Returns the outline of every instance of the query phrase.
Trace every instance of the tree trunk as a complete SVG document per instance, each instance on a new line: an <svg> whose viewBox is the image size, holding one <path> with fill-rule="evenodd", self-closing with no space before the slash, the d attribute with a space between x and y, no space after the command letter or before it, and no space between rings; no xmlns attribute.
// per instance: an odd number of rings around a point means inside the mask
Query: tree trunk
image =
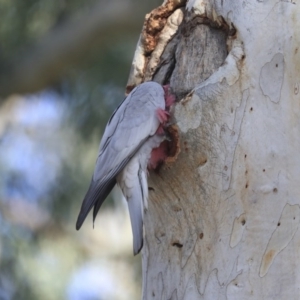
<svg viewBox="0 0 300 300"><path fill-rule="evenodd" d="M143 268L143 299L300 299L299 271L300 259L300 233L297 229L300 219L300 98L299 91L300 65L299 46L300 10L296 3L284 1L252 1L196 0L182 1L170 0L147 15L135 55L128 85L128 91L143 80L152 80L162 83L170 83L178 101L172 111L172 124L169 129L172 140L169 157L158 173L150 173L150 191L149 208L145 217L145 241L142 254Z"/></svg>

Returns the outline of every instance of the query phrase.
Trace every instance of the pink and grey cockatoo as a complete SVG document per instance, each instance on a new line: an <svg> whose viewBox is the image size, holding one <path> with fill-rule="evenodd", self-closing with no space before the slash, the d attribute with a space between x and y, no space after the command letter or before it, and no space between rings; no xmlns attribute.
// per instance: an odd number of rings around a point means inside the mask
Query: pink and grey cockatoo
<svg viewBox="0 0 300 300"><path fill-rule="evenodd" d="M135 88L131 92L119 106L112 115L109 120L100 143L99 152L90 186L83 201L76 225L76 229L79 230L90 210L94 207L93 214L94 220L102 204L115 185L117 183L128 203L133 235L133 249L134 255L140 252L143 245L143 220L144 212L147 208L148 193L147 172L148 174L147 166L156 167L157 163L165 157L164 151L156 151L165 138L164 126L169 116L167 111L174 100L174 96L168 93L168 86L163 87L159 84L154 82L147 82L141 84Z"/></svg>

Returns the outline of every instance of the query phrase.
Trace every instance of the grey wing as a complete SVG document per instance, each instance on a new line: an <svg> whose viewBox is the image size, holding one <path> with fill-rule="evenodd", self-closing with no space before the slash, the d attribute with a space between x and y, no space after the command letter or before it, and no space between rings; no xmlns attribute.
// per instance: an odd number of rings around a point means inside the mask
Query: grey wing
<svg viewBox="0 0 300 300"><path fill-rule="evenodd" d="M123 160L137 151L141 145L141 142L146 140L150 136L154 135L159 125L159 121L156 115L156 111L158 108L165 109L164 91L161 85L154 82L147 82L138 86L132 91L114 114L107 126L100 144L99 153L93 179L98 180L109 173L109 171L119 166Z"/></svg>
<svg viewBox="0 0 300 300"><path fill-rule="evenodd" d="M115 184L115 178L123 169L133 156L150 136L154 135L159 125L159 121L156 115L157 108L165 109L164 91L160 84L152 82L147 82L136 87L128 96L118 108L110 119L107 125L102 139L96 164L91 184L82 204L81 210L77 220L76 229L80 228L90 210L94 205L94 218L103 202Z"/></svg>

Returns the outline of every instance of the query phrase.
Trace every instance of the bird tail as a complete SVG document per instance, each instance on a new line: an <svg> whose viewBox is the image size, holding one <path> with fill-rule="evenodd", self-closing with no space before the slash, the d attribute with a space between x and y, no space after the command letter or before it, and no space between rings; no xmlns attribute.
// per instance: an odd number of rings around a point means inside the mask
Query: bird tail
<svg viewBox="0 0 300 300"><path fill-rule="evenodd" d="M130 217L133 236L133 251L134 255L137 255L141 250L143 246L143 222L142 203L141 194L140 187L135 185L133 195L130 199L127 199Z"/></svg>
<svg viewBox="0 0 300 300"><path fill-rule="evenodd" d="M111 179L99 185L98 183L93 181L93 178L92 180L89 188L87 194L86 194L82 204L81 208L76 224L76 229L79 230L88 214L94 205L93 220L94 221L95 221L96 215L104 201L115 185L116 183L115 177Z"/></svg>
<svg viewBox="0 0 300 300"><path fill-rule="evenodd" d="M130 217L133 236L133 251L134 255L138 254L141 250L143 246L143 225L144 211L147 207L148 189L146 174L143 170L140 165L132 161L123 171L118 178L118 183L126 199L128 204L129 212Z"/></svg>

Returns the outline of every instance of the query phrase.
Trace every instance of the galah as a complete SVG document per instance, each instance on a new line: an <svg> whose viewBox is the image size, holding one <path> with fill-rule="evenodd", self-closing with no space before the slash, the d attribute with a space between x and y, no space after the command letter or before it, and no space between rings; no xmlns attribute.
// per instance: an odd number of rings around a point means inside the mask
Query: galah
<svg viewBox="0 0 300 300"><path fill-rule="evenodd" d="M139 253L143 245L143 220L144 212L147 208L148 194L147 171L147 166L155 167L160 159L164 158L163 151L157 151L157 149L165 138L164 127L169 116L167 111L169 107L174 101L174 96L168 94L168 87L154 82L147 82L139 85L129 94L114 112L107 123L100 145L94 173L88 190L83 201L76 225L76 229L79 230L90 210L94 207L93 214L94 221L102 204L115 185L117 183L127 201L130 215L133 237L133 249L134 255Z"/></svg>

